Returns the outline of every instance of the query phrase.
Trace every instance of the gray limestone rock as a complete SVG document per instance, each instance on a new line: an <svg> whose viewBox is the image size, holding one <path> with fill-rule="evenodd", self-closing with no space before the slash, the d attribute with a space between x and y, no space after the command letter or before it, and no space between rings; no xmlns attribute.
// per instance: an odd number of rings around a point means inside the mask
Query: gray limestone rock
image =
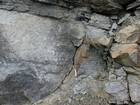
<svg viewBox="0 0 140 105"><path fill-rule="evenodd" d="M112 30L117 30L118 26L116 23L113 23L111 27Z"/></svg>
<svg viewBox="0 0 140 105"><path fill-rule="evenodd" d="M92 45L97 48L101 48L103 46L110 47L110 46L112 43L112 39L110 36L109 38L106 30L105 32L105 30L90 26L87 26L86 29L86 38L87 42L91 44Z"/></svg>
<svg viewBox="0 0 140 105"><path fill-rule="evenodd" d="M39 102L45 101L40 105L63 105L67 104L74 105L107 105L108 103L123 104L128 104L129 98L131 96L131 101L138 104L140 101L140 75L140 69L135 67L140 67L139 29L140 31L139 12L140 0L66 0L0 0L0 78L0 105L30 105L32 103L39 105ZM74 77L74 71L71 71L73 64L78 70L78 80L76 81ZM124 16L120 17L118 24L117 21L121 11L125 9ZM123 66L134 66L132 67L122 67ZM24 104L28 101L30 104ZM126 11L125 6L127 10L132 10L132 11ZM65 78L69 73L69 77ZM133 14L133 9L136 9ZM131 14L135 16L130 16ZM12 12L17 11L19 12ZM27 13L20 13L25 12Z"/></svg>
<svg viewBox="0 0 140 105"><path fill-rule="evenodd" d="M73 64L73 58L76 50L74 46L78 46L80 45L85 34L83 26L79 23L67 23L69 22L60 23L59 21L52 19L40 17L23 13L9 12L4 10L0 10L1 17L0 18L0 72L1 70L0 79L0 104L10 103L10 105L18 105L28 100L34 102L46 96L55 90L60 84L68 72L70 71ZM5 16L7 18L5 21Z"/></svg>
<svg viewBox="0 0 140 105"><path fill-rule="evenodd" d="M135 1L128 5L126 9L127 9L127 10L136 8L140 6L140 0L135 0Z"/></svg>
<svg viewBox="0 0 140 105"><path fill-rule="evenodd" d="M136 103L140 102L140 93L139 95L140 91L140 77L135 75L129 74L128 77L129 87L130 95L132 102Z"/></svg>
<svg viewBox="0 0 140 105"><path fill-rule="evenodd" d="M110 36L114 36L115 35L114 30L117 30L118 26L116 23L113 23L111 27L109 32Z"/></svg>
<svg viewBox="0 0 140 105"><path fill-rule="evenodd" d="M117 69L116 68L115 73L117 76L122 76L126 77L127 75L125 71L124 72L123 68L119 68L121 69Z"/></svg>
<svg viewBox="0 0 140 105"><path fill-rule="evenodd" d="M120 24L124 22L130 15L131 14L125 14L124 16L119 19L118 24Z"/></svg>
<svg viewBox="0 0 140 105"><path fill-rule="evenodd" d="M79 93L83 94L86 94L87 92L87 84L85 83L81 84L79 83L76 85L75 86L73 89L74 94L81 94Z"/></svg>
<svg viewBox="0 0 140 105"><path fill-rule="evenodd" d="M126 81L121 82L119 81L115 81L111 82L107 82L105 85L105 89L104 87L105 91L106 92L110 95L111 95L109 98L109 100L120 101L129 101L128 88L128 86L126 85L128 85Z"/></svg>
<svg viewBox="0 0 140 105"><path fill-rule="evenodd" d="M118 3L118 1L104 0L83 0L85 1L79 0L47 0L1 0L0 7L0 8L4 9L11 10L19 11L32 13L38 15L50 17L59 18L59 19L63 17L64 14L67 14L69 8L80 7L88 7L90 11L91 8L94 11L99 12L105 14L115 14L119 12L119 11L123 9L122 4L125 4L126 2L127 1L122 1ZM57 10L56 8L55 6L57 6Z"/></svg>
<svg viewBox="0 0 140 105"><path fill-rule="evenodd" d="M89 25L91 25L95 27L97 27L108 30L110 29L111 25L109 18L109 17L102 15L94 13L91 15L91 20L89 21Z"/></svg>

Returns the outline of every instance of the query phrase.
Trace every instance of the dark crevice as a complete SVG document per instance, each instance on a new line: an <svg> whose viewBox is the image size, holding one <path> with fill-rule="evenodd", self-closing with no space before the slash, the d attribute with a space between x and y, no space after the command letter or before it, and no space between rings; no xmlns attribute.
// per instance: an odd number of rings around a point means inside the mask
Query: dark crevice
<svg viewBox="0 0 140 105"><path fill-rule="evenodd" d="M118 105L115 103L111 103L108 105Z"/></svg>

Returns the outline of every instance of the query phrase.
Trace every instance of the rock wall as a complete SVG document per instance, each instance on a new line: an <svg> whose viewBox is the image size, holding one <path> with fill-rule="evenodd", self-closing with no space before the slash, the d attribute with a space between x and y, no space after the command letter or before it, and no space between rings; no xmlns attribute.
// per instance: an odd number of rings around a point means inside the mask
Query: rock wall
<svg viewBox="0 0 140 105"><path fill-rule="evenodd" d="M140 0L70 0L0 0L0 78L0 105L66 105L64 104L73 105L124 105L139 105L140 101L139 89L140 85L140 10ZM79 78L74 78L74 69L76 69Z"/></svg>

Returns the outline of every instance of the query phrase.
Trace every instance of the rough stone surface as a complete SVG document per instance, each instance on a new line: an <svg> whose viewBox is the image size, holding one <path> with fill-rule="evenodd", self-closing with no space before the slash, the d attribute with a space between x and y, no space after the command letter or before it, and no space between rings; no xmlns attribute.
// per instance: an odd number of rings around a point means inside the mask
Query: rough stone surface
<svg viewBox="0 0 140 105"><path fill-rule="evenodd" d="M80 65L86 62L90 59L88 53L90 46L89 44L83 44L77 49L74 59L74 65L76 69L79 69Z"/></svg>
<svg viewBox="0 0 140 105"><path fill-rule="evenodd" d="M89 85L93 92L96 93L97 96L101 98L105 98L107 96L104 90L105 83L101 81L97 80L93 80L92 82L89 82Z"/></svg>
<svg viewBox="0 0 140 105"><path fill-rule="evenodd" d="M88 8L93 10L93 11L105 14L115 14L119 12L119 11L123 9L123 5L131 2L133 0L127 0L129 1L123 0L125 1L115 0L90 0L83 0L85 1L79 0L75 0L77 1L71 0L1 0L0 7L0 8L10 10L14 10L23 12L27 12L39 15L51 17L58 18L62 18L64 15L64 13L67 13L67 9L66 8L74 8L76 6L83 6L83 7L87 6ZM65 8L63 8L64 6Z"/></svg>
<svg viewBox="0 0 140 105"><path fill-rule="evenodd" d="M109 17L102 15L94 13L91 15L91 21L90 19L89 24L95 27L96 27L109 30L111 26L111 24L109 18Z"/></svg>
<svg viewBox="0 0 140 105"><path fill-rule="evenodd" d="M23 102L29 99L29 100L33 102L49 94L55 90L60 84L66 75L71 69L73 63L73 59L75 52L75 46L79 46L82 41L82 37L84 37L84 31L82 25L75 23L69 23L67 22L61 23L58 21L47 18L39 17L22 13L12 12L8 12L4 10L0 10L1 17L0 18L0 28L1 32L0 37L0 63L1 61L0 68L1 72L0 79L0 93L1 95L0 100L0 104L10 103L16 105L19 101ZM75 27L79 27L78 31ZM5 16L7 18L5 21Z"/></svg>
<svg viewBox="0 0 140 105"><path fill-rule="evenodd" d="M140 18L139 14L140 4L140 0L0 0L0 78L0 105L113 105L136 105L140 103L139 87L140 75L140 48L139 50L140 42ZM78 79L75 78L76 73L73 67L77 69Z"/></svg>
<svg viewBox="0 0 140 105"><path fill-rule="evenodd" d="M112 43L112 38L108 37L107 35L108 35L106 31L95 27L87 26L86 29L86 38L87 42L91 44L92 45L97 48L103 46L110 47L110 46Z"/></svg>
<svg viewBox="0 0 140 105"><path fill-rule="evenodd" d="M95 80L94 74L92 74L88 77L86 77L80 80L74 80L72 83L71 80L67 83L62 84L60 88L61 89L56 90L55 92L51 94L41 102L37 105L62 105L66 104L71 105L80 105L84 104L91 105L107 105L108 103L106 99L107 98L106 94L103 89L104 87L104 82L96 78ZM105 71L101 70L102 71L98 72L100 76L104 74L108 74ZM104 77L103 79L105 79Z"/></svg>
<svg viewBox="0 0 140 105"><path fill-rule="evenodd" d="M78 70L78 76L83 75L89 75L94 72L99 70L104 69L106 68L106 64L102 57L102 53L101 55L102 50L99 50L92 46L91 47L87 49L85 46L86 45L82 45L77 51L76 53L75 60L74 64L75 66Z"/></svg>
<svg viewBox="0 0 140 105"><path fill-rule="evenodd" d="M136 8L140 6L140 1L138 0L136 0L127 6L127 10Z"/></svg>
<svg viewBox="0 0 140 105"><path fill-rule="evenodd" d="M126 73L123 69L124 68L119 68L121 69L115 69L115 73L113 73L117 76L117 80L126 80L126 79L127 74Z"/></svg>
<svg viewBox="0 0 140 105"><path fill-rule="evenodd" d="M111 102L112 100L117 101L129 101L129 97L128 92L127 82L123 81L125 82L119 82L115 81L113 82L107 82L105 85L105 90L108 94L112 95L110 97Z"/></svg>
<svg viewBox="0 0 140 105"><path fill-rule="evenodd" d="M122 64L126 66L140 66L139 60L140 54L139 55L140 50L138 45L136 44L114 44L111 49L110 52L113 59L118 63Z"/></svg>
<svg viewBox="0 0 140 105"><path fill-rule="evenodd" d="M124 22L130 15L131 14L126 14L121 18L119 19L118 24L120 24Z"/></svg>
<svg viewBox="0 0 140 105"><path fill-rule="evenodd" d="M140 93L139 95L140 89L139 91L140 87L140 77L135 75L130 74L128 75L128 79L129 85L130 95L132 102L133 102L135 103L140 102Z"/></svg>
<svg viewBox="0 0 140 105"><path fill-rule="evenodd" d="M137 24L133 24L126 27L120 30L119 29L119 33L118 31L116 35L115 41L119 43L139 43L140 37L140 26L139 28L140 24L138 22Z"/></svg>
<svg viewBox="0 0 140 105"><path fill-rule="evenodd" d="M115 23L117 22L113 23L109 32L110 37L111 36L115 36L114 30L115 31L116 31L118 27L119 26Z"/></svg>
<svg viewBox="0 0 140 105"><path fill-rule="evenodd" d="M130 67L123 67L124 70L129 74L140 75L140 69L138 68L132 67L134 68Z"/></svg>

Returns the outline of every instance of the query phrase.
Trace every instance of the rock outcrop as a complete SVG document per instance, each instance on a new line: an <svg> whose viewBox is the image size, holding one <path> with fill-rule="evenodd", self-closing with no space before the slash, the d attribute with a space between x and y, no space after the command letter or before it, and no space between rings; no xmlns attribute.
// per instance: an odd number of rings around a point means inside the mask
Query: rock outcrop
<svg viewBox="0 0 140 105"><path fill-rule="evenodd" d="M0 103L5 105L5 102L17 102L22 99L19 98L23 96L25 100L29 99L32 102L36 101L51 93L59 86L61 82L65 77L67 73L71 70L73 62L73 58L76 50L75 47L81 45L82 39L85 35L84 28L80 23L71 23L67 22L61 23L58 21L47 18L39 17L27 14L20 13L14 12L9 12L4 10L0 10L1 17L0 18L0 22L1 36L0 34L1 47L0 58L1 62L0 67L1 71L0 80L1 96ZM11 99L11 95L15 95L12 97ZM7 20L4 19L7 17Z"/></svg>
<svg viewBox="0 0 140 105"><path fill-rule="evenodd" d="M0 78L0 105L66 105L64 104L73 105L124 105L138 105L140 102L139 88L140 88L140 0L65 0L0 0Z"/></svg>

